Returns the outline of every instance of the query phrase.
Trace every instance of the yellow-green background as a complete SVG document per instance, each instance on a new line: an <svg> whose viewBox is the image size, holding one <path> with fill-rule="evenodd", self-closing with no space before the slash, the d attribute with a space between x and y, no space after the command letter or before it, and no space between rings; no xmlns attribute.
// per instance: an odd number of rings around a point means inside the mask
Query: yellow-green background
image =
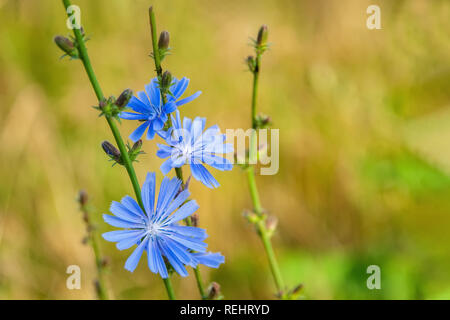
<svg viewBox="0 0 450 320"><path fill-rule="evenodd" d="M162 65L177 75L191 78L188 94L202 89L201 97L180 109L185 117L206 116L209 124L219 124L221 128L248 128L251 76L243 61L250 52L249 39L263 22L269 26L271 49L264 55L260 86L259 110L272 116L274 128L280 128L280 169L277 175L257 178L264 207L279 218L279 227L273 241L285 279L290 286L304 283L304 297L311 299L377 299L450 298L450 31L450 2L442 0L343 1L217 0L169 1L80 0L82 23L89 37L88 50L105 94L117 96L125 87L140 91L153 75L154 66L148 56L151 50L147 9L154 4L159 30L170 30L172 52ZM92 250L81 243L85 231L75 199L79 188L88 190L100 232L111 230L100 218L111 202L133 192L125 170L108 162L100 147L101 140L113 138L105 122L92 107L97 101L79 60L58 59L62 54L52 41L54 34L70 35L61 1L0 0L0 299L95 299L92 283L95 273ZM243 209L251 207L245 176L238 167L231 172L213 172L222 186L212 191L194 180L190 188L200 207L201 226L207 228L209 249L224 253L227 262L217 270L201 269L205 280L219 281L226 298L272 298L275 290L259 240L242 216ZM106 280L115 298L138 299L166 298L161 280L149 271L144 259L133 274L122 267L131 250L119 252L112 243L101 240L101 249L112 261ZM147 171L158 171L162 161L155 156L155 141L144 141L146 153L135 166L141 183ZM173 277L178 298L198 298L194 278ZM82 273L82 290L69 290L65 287L67 265L80 265ZM381 290L366 289L366 267L372 264L381 266ZM366 29L367 5L380 5L382 30ZM126 121L119 127L126 138L137 123Z"/></svg>

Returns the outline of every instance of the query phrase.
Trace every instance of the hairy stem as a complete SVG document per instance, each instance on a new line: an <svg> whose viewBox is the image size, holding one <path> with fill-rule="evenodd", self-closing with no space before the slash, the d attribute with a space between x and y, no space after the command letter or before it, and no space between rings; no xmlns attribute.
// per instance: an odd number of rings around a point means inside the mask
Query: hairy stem
<svg viewBox="0 0 450 320"><path fill-rule="evenodd" d="M115 139L117 145L121 153L122 159L132 184L138 203L144 209L140 187L134 168L130 159L126 147L114 120L110 117L106 116L106 119ZM105 99L99 83L96 77L90 61L82 34L80 29L73 28L73 30L76 40L80 58L99 102ZM171 283L169 278L163 279L169 298L174 301L175 297ZM70 0L62 0L67 13L67 8L71 5ZM68 12L69 17L71 16Z"/></svg>
<svg viewBox="0 0 450 320"><path fill-rule="evenodd" d="M260 219L255 225L258 233L263 243L264 249L266 252L272 275L280 297L283 297L283 292L285 288L280 269L272 247L270 237L266 228L264 219ZM256 118L256 103L261 60L261 54L257 52L254 71L253 72L253 82L251 108L252 126L254 131L251 137L249 149L250 159L257 156L257 143L256 131L257 127ZM263 211L256 182L254 168L250 164L247 170L247 178L254 211L261 218L263 218Z"/></svg>
<svg viewBox="0 0 450 320"><path fill-rule="evenodd" d="M149 12L149 16L151 33L153 53L153 58L155 65L155 69L157 73L158 79L161 80L162 74L161 60L159 55L157 34L155 13L154 15L153 7L150 7ZM199 267L195 267L197 268L193 268L196 279L197 285L202 299L207 299L203 283L200 272ZM175 168L177 178L181 180L183 185L184 184L182 168ZM160 91L163 104L165 104L167 101L165 94L161 91ZM184 220L189 227L191 225L190 221L190 217ZM168 118L169 126L172 126L170 115Z"/></svg>

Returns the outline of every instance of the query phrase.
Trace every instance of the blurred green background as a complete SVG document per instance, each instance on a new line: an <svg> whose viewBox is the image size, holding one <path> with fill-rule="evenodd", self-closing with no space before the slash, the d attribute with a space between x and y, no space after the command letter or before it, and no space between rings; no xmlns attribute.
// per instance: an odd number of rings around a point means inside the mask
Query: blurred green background
<svg viewBox="0 0 450 320"><path fill-rule="evenodd" d="M87 45L96 72L105 94L118 96L125 87L140 91L153 75L147 8L155 6L159 30L170 30L172 55L166 58L163 67L192 80L187 94L202 90L201 97L181 110L186 117L205 116L210 125L217 123L222 128L247 128L250 124L251 73L245 71L244 59L251 51L249 40L263 23L269 25L271 49L264 55L259 96L259 111L269 114L280 131L280 169L277 175L257 177L264 207L279 218L279 226L273 242L288 285L304 284L303 296L308 299L450 299L450 1L441 0L343 1L231 0L161 1L79 0L82 23L90 40ZM100 147L101 141L113 138L104 120L97 117L95 96L79 61L60 60L61 52L52 42L55 34L70 35L61 1L0 0L0 299L95 299L92 282L96 275L92 251L81 242L86 233L75 198L80 188L89 192L100 232L111 230L99 217L108 211L109 203L133 192L125 170L108 162ZM218 281L226 298L243 299L273 298L274 287L259 239L242 216L242 210L251 206L244 173L237 166L232 172L214 173L222 187L212 191L193 180L191 190L199 204L200 224L208 230L209 249L224 253L227 262L217 270L201 268L205 281ZM119 252L112 243L101 240L102 251L112 260L106 279L115 299L150 299L166 297L161 280L149 271L143 260L132 275L122 267L131 250ZM155 156L155 141L144 141L146 153L135 167L141 183L147 171L157 171L162 161ZM173 277L178 298L198 298L194 277ZM82 290L66 289L66 267L73 264L82 267ZM373 264L381 267L381 290L366 289L366 267ZM366 29L367 5L380 5L382 30ZM120 126L126 138L136 125L128 120Z"/></svg>

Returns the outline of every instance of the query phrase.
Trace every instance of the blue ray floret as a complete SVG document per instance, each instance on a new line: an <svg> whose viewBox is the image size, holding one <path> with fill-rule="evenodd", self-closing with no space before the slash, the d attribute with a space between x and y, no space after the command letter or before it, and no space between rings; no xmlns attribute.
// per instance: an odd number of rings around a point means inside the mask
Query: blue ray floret
<svg viewBox="0 0 450 320"><path fill-rule="evenodd" d="M203 264L209 267L217 268L224 261L224 257L219 253L206 252L207 244L203 242L207 236L205 230L200 228L181 225L178 223L193 214L199 207L194 200L187 201L190 194L188 190L180 191L181 180L174 178L170 179L166 177L162 181L157 201L155 204L155 173L148 173L142 188L142 197L145 213L135 200L129 196L125 196L120 202L113 201L110 210L115 216L103 214L105 222L115 227L124 229L104 233L103 237L108 241L117 242L116 246L120 250L128 249L134 245L138 245L125 263L125 269L132 272L135 270L144 251L147 251L149 269L155 273L160 274L162 278L168 278L169 274L167 269L165 260L183 277L188 275L185 265L195 267L199 264Z"/></svg>
<svg viewBox="0 0 450 320"><path fill-rule="evenodd" d="M205 130L206 118L197 117L193 120L185 117L181 123L179 110L177 110L175 119L172 115L172 126L165 136L164 139L168 145L158 144L157 156L161 158L169 158L161 165L161 170L165 176L172 168L179 168L185 164L189 164L194 178L210 188L218 187L219 183L205 167L203 164L207 164L219 170L223 171L232 169L232 164L228 159L217 155L233 152L233 147L230 143L225 143L226 135L220 133L219 127L215 125Z"/></svg>
<svg viewBox="0 0 450 320"><path fill-rule="evenodd" d="M157 78L155 77L145 87L145 91L141 91L137 93L137 97L134 95L126 106L135 112L122 111L119 115L120 118L128 120L138 120L144 122L128 137L134 142L138 141L143 135L148 128L146 139L153 139L156 133L162 130L169 114L174 111L180 106L190 102L199 96L202 93L199 91L188 97L179 100L186 90L190 80L184 77L179 80L174 78L170 87L171 94L167 94L167 102L163 105Z"/></svg>

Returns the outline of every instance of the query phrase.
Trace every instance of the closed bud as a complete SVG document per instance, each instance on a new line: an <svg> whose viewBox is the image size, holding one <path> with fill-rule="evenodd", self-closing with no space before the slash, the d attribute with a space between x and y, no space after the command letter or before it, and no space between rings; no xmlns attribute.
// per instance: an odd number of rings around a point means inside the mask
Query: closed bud
<svg viewBox="0 0 450 320"><path fill-rule="evenodd" d="M107 141L103 141L101 145L105 153L113 159L118 162L121 160L121 154L119 150L113 145L109 142Z"/></svg>
<svg viewBox="0 0 450 320"><path fill-rule="evenodd" d="M85 206L87 203L88 199L88 195L86 191L84 190L80 190L79 193L78 198L78 202L79 202L81 206Z"/></svg>
<svg viewBox="0 0 450 320"><path fill-rule="evenodd" d="M172 76L170 72L169 71L165 71L162 76L161 83L161 87L165 90L167 90L170 86L172 82Z"/></svg>
<svg viewBox="0 0 450 320"><path fill-rule="evenodd" d="M63 36L59 35L58 35L54 37L54 41L57 46L68 55L74 58L78 58L78 52L74 45L74 43L69 39Z"/></svg>
<svg viewBox="0 0 450 320"><path fill-rule="evenodd" d="M257 43L258 45L262 45L266 44L268 36L268 29L267 25L262 25L259 30L258 32L257 39Z"/></svg>
<svg viewBox="0 0 450 320"><path fill-rule="evenodd" d="M196 213L195 213L191 215L191 223L193 227L198 227L199 223L199 215Z"/></svg>
<svg viewBox="0 0 450 320"><path fill-rule="evenodd" d="M249 56L246 58L246 62L250 71L253 72L254 72L256 63L255 64L255 60L253 56Z"/></svg>
<svg viewBox="0 0 450 320"><path fill-rule="evenodd" d="M141 139L137 141L133 144L133 145L131 149L131 152L139 152L141 148L143 143Z"/></svg>
<svg viewBox="0 0 450 320"><path fill-rule="evenodd" d="M115 104L120 110L126 107L129 101L133 95L133 91L130 89L125 89L120 95L115 102Z"/></svg>
<svg viewBox="0 0 450 320"><path fill-rule="evenodd" d="M161 49L168 49L169 47L170 36L168 31L162 31L160 34L159 40L158 43L158 48Z"/></svg>
<svg viewBox="0 0 450 320"><path fill-rule="evenodd" d="M266 229L270 237L273 234L276 229L278 222L278 221L277 217L271 215L266 218L265 223Z"/></svg>
<svg viewBox="0 0 450 320"><path fill-rule="evenodd" d="M216 282L212 282L209 287L208 290L208 300L215 300L219 298L220 298L221 294L220 289L220 285Z"/></svg>

